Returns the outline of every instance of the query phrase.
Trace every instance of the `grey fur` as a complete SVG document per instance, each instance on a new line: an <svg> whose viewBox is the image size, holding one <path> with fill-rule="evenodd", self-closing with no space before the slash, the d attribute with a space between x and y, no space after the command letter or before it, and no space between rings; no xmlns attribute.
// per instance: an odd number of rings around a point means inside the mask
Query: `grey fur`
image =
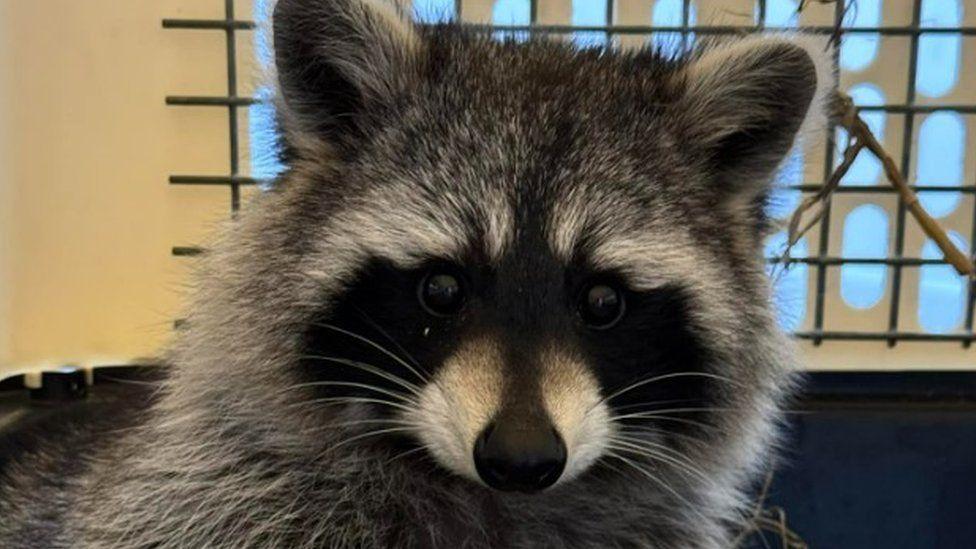
<svg viewBox="0 0 976 549"><path fill-rule="evenodd" d="M364 0L280 0L276 17L282 120L289 171L216 241L202 262L193 306L169 356L171 372L153 405L128 428L94 438L88 425L46 442L8 466L0 493L0 547L419 547L714 548L727 546L741 511L741 493L770 456L780 404L789 391L792 352L772 320L760 246L763 222L758 212L771 174L800 132L822 117L822 100L834 84L823 45L804 37L750 38L670 61L655 55L575 50L558 43L501 44L451 28L420 30L401 20L395 11ZM677 280L691 290L695 329L709 346L710 370L735 381L720 391L710 438L678 447L706 477L696 480L665 464L653 469L657 479L610 470L582 476L536 495L499 494L450 472L423 455L397 459L367 442L340 444L363 430L344 424L374 416L368 406L314 407L290 389L300 381L287 366L298 360L300 328L341 293L365 259L379 256L406 267L429 255L452 257L476 242L492 258L501 257L527 221L525 200L542 219L550 247L564 257L586 240L597 263L624 270L636 286L651 288ZM316 62L331 68L326 80L349 86L355 117L314 96ZM716 152L735 131L761 137L714 164ZM290 48L307 48L300 60Z"/></svg>

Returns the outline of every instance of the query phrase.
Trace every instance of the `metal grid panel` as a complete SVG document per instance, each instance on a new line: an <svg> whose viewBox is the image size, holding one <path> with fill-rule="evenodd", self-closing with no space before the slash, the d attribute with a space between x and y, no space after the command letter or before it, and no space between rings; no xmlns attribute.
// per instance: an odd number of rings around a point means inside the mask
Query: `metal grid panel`
<svg viewBox="0 0 976 549"><path fill-rule="evenodd" d="M976 291L972 283L967 286L964 331L941 334L902 330L900 306L904 289L903 270L928 265L943 265L944 261L905 256L906 226L906 207L899 195L896 210L895 239L893 252L883 258L844 257L830 254L830 200L820 228L816 255L788 260L815 267L812 329L795 332L795 336L819 345L828 340L886 341L890 348L900 341L960 342L967 348L975 341L974 318ZM230 145L228 175L173 175L168 179L172 185L217 185L229 187L231 214L240 209L242 186L258 184L258 180L241 173L238 111L260 101L255 97L238 96L236 33L252 31L257 27L253 21L236 19L234 0L224 0L225 18L210 20L170 19L163 20L163 28L213 30L225 32L227 55L227 96L167 96L166 103L174 106L227 108L228 113ZM906 37L910 40L907 87L904 103L861 107L862 111L903 115L904 121L899 166L903 174L909 174L912 167L912 143L916 137L915 120L917 115L941 111L976 115L976 104L917 104L915 89L920 35L925 34L950 34L962 37L976 36L976 27L922 27L920 19L923 0L912 0L911 24L900 26L849 27L844 25L845 8L843 2L834 2L833 25L801 26L803 31L833 35L839 41L846 35L865 34ZM849 331L832 329L827 317L825 305L828 269L854 264L883 265L891 270L887 329L875 331ZM473 29L483 32L495 32L564 35L579 32L604 33L609 42L614 36L639 35L667 32L680 34L683 47L692 35L731 35L761 31L796 30L791 28L767 26L765 19L767 0L755 0L758 18L755 25L692 25L691 18L692 0L682 0L682 18L680 26L614 25L616 1L607 0L606 25L576 26L538 23L538 0L530 0L530 25L499 25L466 23ZM840 186L836 193L893 195L897 190L885 184L874 186ZM915 190L937 193L950 192L976 196L976 184L972 185L948 186L911 186ZM827 134L822 180L827 179L833 170L835 145L833 126ZM786 185L782 188L809 194L821 189L822 182ZM197 256L202 249L191 246L176 246L172 251L175 256ZM976 209L974 205L969 252L976 255ZM455 0L455 14L461 19L464 0ZM835 69L840 65L835 54Z"/></svg>

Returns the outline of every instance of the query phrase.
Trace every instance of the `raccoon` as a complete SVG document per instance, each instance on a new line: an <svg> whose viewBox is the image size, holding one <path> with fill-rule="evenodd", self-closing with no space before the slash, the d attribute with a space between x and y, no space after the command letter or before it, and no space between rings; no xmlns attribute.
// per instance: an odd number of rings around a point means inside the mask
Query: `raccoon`
<svg viewBox="0 0 976 549"><path fill-rule="evenodd" d="M780 408L792 389L793 353L771 314L761 243L769 224L763 213L774 172L799 138L821 126L834 78L827 41L800 35L758 35L713 43L679 55L578 48L559 40L500 41L457 25L419 26L380 0L278 0L273 27L284 172L202 256L195 299L169 355L166 378L124 428L74 424L7 464L0 501L0 545L10 547L728 548L743 516L743 492L772 455Z"/></svg>

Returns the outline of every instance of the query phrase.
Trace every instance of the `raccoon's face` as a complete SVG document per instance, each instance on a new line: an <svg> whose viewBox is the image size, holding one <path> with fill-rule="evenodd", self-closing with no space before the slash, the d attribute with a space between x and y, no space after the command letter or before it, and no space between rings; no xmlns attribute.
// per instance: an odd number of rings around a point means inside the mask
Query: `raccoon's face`
<svg viewBox="0 0 976 549"><path fill-rule="evenodd" d="M323 407L346 406L364 410L362 442L420 447L446 470L499 490L538 491L599 470L595 464L668 483L708 483L717 459L736 468L752 461L780 392L784 367L769 314L760 246L767 181L831 80L818 61L827 55L783 37L736 41L679 61L648 53L579 52L557 43L500 44L453 28L419 29L387 5L359 0L278 0L274 24L281 118L289 170L279 185L314 212L306 226L294 227L304 250L300 269L322 286L305 324L298 371Z"/></svg>

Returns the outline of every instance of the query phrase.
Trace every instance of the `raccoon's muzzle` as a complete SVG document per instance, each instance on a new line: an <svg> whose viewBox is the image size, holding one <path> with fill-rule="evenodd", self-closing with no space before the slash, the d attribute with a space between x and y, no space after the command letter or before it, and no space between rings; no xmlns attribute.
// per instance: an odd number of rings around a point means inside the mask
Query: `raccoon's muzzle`
<svg viewBox="0 0 976 549"><path fill-rule="evenodd" d="M566 445L554 426L547 419L531 420L508 418L500 418L488 425L477 438L474 449L474 460L479 477L490 487L504 491L536 492L553 485L558 480L566 465L567 459Z"/></svg>

